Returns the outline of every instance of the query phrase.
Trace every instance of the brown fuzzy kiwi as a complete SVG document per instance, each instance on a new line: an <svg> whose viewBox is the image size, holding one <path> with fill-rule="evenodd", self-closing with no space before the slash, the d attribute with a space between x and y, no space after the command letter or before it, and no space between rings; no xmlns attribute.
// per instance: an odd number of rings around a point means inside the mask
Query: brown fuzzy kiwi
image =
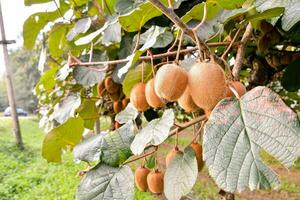
<svg viewBox="0 0 300 200"><path fill-rule="evenodd" d="M182 151L180 151L178 147L175 147L167 154L166 159L166 166L168 166L178 153L182 153Z"/></svg>
<svg viewBox="0 0 300 200"><path fill-rule="evenodd" d="M269 42L267 38L267 35L265 35L261 37L258 39L257 45L258 51L265 54L267 51L269 47Z"/></svg>
<svg viewBox="0 0 300 200"><path fill-rule="evenodd" d="M195 142L191 144L190 147L192 147L195 153L197 161L198 169L198 171L201 171L204 166L204 163L202 155L202 147L199 143L195 143Z"/></svg>
<svg viewBox="0 0 300 200"><path fill-rule="evenodd" d="M135 183L138 189L143 192L146 192L148 188L147 179L147 177L150 172L151 171L143 166L140 167L135 170Z"/></svg>
<svg viewBox="0 0 300 200"><path fill-rule="evenodd" d="M211 110L219 101L225 97L226 93L226 84L224 72L222 68L218 64L214 63L206 63L197 63L190 69L189 74L189 85L190 93L194 102L197 106L202 108Z"/></svg>
<svg viewBox="0 0 300 200"><path fill-rule="evenodd" d="M122 101L122 108L125 109L130 101L130 99L126 97L126 99L125 97Z"/></svg>
<svg viewBox="0 0 300 200"><path fill-rule="evenodd" d="M240 97L241 97L247 92L246 89L246 88L243 83L242 83L238 81L230 81L228 84L228 88L225 90L227 90L226 95L226 97L233 97L235 96L231 89L230 90L229 86L233 87L233 89L235 89L239 96Z"/></svg>
<svg viewBox="0 0 300 200"><path fill-rule="evenodd" d="M104 80L101 81L100 80L97 86L97 90L99 98L100 97L104 97L106 91L105 87Z"/></svg>
<svg viewBox="0 0 300 200"><path fill-rule="evenodd" d="M272 55L269 55L265 56L265 59L269 65L271 67L275 69L277 69L278 66L275 66L273 63L272 59Z"/></svg>
<svg viewBox="0 0 300 200"><path fill-rule="evenodd" d="M292 59L292 55L288 53L286 53L280 56L280 63L283 65L289 65Z"/></svg>
<svg viewBox="0 0 300 200"><path fill-rule="evenodd" d="M262 20L260 24L260 28L259 26L260 30L264 33L268 33L272 31L274 27L269 23L264 20Z"/></svg>
<svg viewBox="0 0 300 200"><path fill-rule="evenodd" d="M184 93L182 95L178 100L178 102L179 106L185 110L187 112L194 112L199 109L198 108L196 104L194 102L190 93L190 91L189 87L186 87L186 89Z"/></svg>
<svg viewBox="0 0 300 200"><path fill-rule="evenodd" d="M117 129L121 127L123 125L118 122L116 120L114 124L115 129Z"/></svg>
<svg viewBox="0 0 300 200"><path fill-rule="evenodd" d="M143 83L137 83L132 89L130 96L130 101L139 112L143 112L147 110L149 108L149 104L147 102L145 95L145 84Z"/></svg>
<svg viewBox="0 0 300 200"><path fill-rule="evenodd" d="M175 64L167 64L165 65L164 65L158 70L156 74L154 83L155 89L156 94L161 98L167 101L172 102L177 100L184 92L188 82L188 78L187 73L184 69Z"/></svg>
<svg viewBox="0 0 300 200"><path fill-rule="evenodd" d="M280 58L276 55L274 53L272 56L272 62L274 66L277 66L275 67L281 66Z"/></svg>
<svg viewBox="0 0 300 200"><path fill-rule="evenodd" d="M115 92L117 93L111 93L113 94L109 93L109 96L112 101L118 101L120 99L120 95L119 92Z"/></svg>
<svg viewBox="0 0 300 200"><path fill-rule="evenodd" d="M210 116L212 111L210 110L204 110L204 113L207 119L209 119Z"/></svg>
<svg viewBox="0 0 300 200"><path fill-rule="evenodd" d="M147 181L148 187L151 192L155 194L161 194L163 192L164 186L164 174L158 170L153 170L155 171L150 172L147 177Z"/></svg>
<svg viewBox="0 0 300 200"><path fill-rule="evenodd" d="M164 106L165 105L163 101L159 98L155 92L154 85L154 79L150 79L147 83L145 89L145 91L146 99L149 105L154 108L160 108Z"/></svg>
<svg viewBox="0 0 300 200"><path fill-rule="evenodd" d="M110 93L115 93L119 90L120 86L120 85L114 82L112 76L110 76L106 78L105 81L105 86L106 90Z"/></svg>
<svg viewBox="0 0 300 200"><path fill-rule="evenodd" d="M113 109L115 113L118 113L122 111L122 102L120 101L114 101L113 104Z"/></svg>
<svg viewBox="0 0 300 200"><path fill-rule="evenodd" d="M297 53L293 53L292 56L292 61L295 61L300 60L300 54L298 51Z"/></svg>

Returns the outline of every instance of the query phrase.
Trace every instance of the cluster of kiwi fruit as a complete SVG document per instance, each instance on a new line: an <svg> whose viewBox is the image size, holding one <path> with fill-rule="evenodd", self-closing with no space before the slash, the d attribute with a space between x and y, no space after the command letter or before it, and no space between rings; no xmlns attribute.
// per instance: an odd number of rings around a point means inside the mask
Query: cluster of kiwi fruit
<svg viewBox="0 0 300 200"><path fill-rule="evenodd" d="M151 171L143 165L141 166L135 170L135 182L137 187L140 191L145 192L149 189L149 191L155 194L160 194L163 192L164 182L164 173L160 171L157 169L155 169Z"/></svg>
<svg viewBox="0 0 300 200"><path fill-rule="evenodd" d="M125 109L130 100L123 94L122 89L122 85L119 84L114 82L112 76L108 76L103 80L98 82L97 89L98 95L99 97L104 99L109 100L112 102L112 110L114 114L116 114L120 112L124 109ZM118 122L114 121L113 122L115 130L121 126Z"/></svg>
<svg viewBox="0 0 300 200"><path fill-rule="evenodd" d="M281 35L277 29L267 22L263 20L260 24L261 36L258 38L257 45L259 52L263 53L264 55L268 50L268 49L276 44L277 44L282 40L282 36Z"/></svg>
<svg viewBox="0 0 300 200"><path fill-rule="evenodd" d="M300 52L281 52L279 53L273 54L269 54L266 56L265 57L266 60L269 65L270 66L275 69L279 69L280 70L282 66L286 66L290 64L292 62L297 61L295 60L300 60Z"/></svg>

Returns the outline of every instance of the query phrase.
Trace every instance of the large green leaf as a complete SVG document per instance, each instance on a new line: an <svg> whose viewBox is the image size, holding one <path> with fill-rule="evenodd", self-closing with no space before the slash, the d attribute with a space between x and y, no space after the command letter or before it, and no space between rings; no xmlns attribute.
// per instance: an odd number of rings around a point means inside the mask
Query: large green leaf
<svg viewBox="0 0 300 200"><path fill-rule="evenodd" d="M300 61L296 61L291 63L290 63L286 69L283 75L281 82L283 87L287 90L293 92L295 92L300 89Z"/></svg>
<svg viewBox="0 0 300 200"><path fill-rule="evenodd" d="M207 3L215 3L219 5L221 7L225 9L236 9L242 7L243 3L247 0L207 0Z"/></svg>
<svg viewBox="0 0 300 200"><path fill-rule="evenodd" d="M41 91L45 91L53 89L55 85L55 80L56 74L58 70L58 68L57 67L53 67L44 73L40 78L40 79L35 88L35 94L38 95L39 95Z"/></svg>
<svg viewBox="0 0 300 200"><path fill-rule="evenodd" d="M61 124L65 123L68 119L70 117L74 117L75 113L75 110L80 106L81 102L80 96L78 94L75 94L67 96L60 101L56 106L55 104L53 115L52 113L51 118L55 120L60 124Z"/></svg>
<svg viewBox="0 0 300 200"><path fill-rule="evenodd" d="M24 0L25 7L26 6L30 6L34 4L38 4L50 2L53 0Z"/></svg>
<svg viewBox="0 0 300 200"><path fill-rule="evenodd" d="M277 7L281 7L285 8L285 11L281 19L282 21L282 28L286 31L290 30L296 23L300 21L300 1L296 0L267 0L269 1L263 0L256 0L256 6L258 11L261 12Z"/></svg>
<svg viewBox="0 0 300 200"><path fill-rule="evenodd" d="M136 68L129 70L129 71L126 75L123 81L123 91L126 96L129 97L132 89L136 84L142 82L142 70L144 70L143 74L144 76L144 82L146 82L152 78L152 69L150 64L146 63L145 62L144 67L142 66L143 64L138 65Z"/></svg>
<svg viewBox="0 0 300 200"><path fill-rule="evenodd" d="M168 166L165 173L164 180L164 193L166 196L168 200L180 200L182 196L187 195L192 189L197 179L198 172L197 161L194 151L191 147L189 147L184 150L184 153L178 153Z"/></svg>
<svg viewBox="0 0 300 200"><path fill-rule="evenodd" d="M62 16L59 14L64 14L67 10L68 6L61 0L60 3L60 11L56 10L51 12L42 12L36 13L32 15L27 18L23 25L23 30L24 46L29 49L32 49L35 43L37 37L41 30L50 22L55 20Z"/></svg>
<svg viewBox="0 0 300 200"><path fill-rule="evenodd" d="M87 99L86 98L81 100L81 104L77 110L76 111L79 115L84 121L84 127L88 129L93 130L94 128L95 123L97 119L98 116L98 118L100 117L98 111L97 107L96 106L96 102L95 100Z"/></svg>
<svg viewBox="0 0 300 200"><path fill-rule="evenodd" d="M194 7L183 16L180 18L186 23L190 21L190 20L195 19L201 21L203 17L204 9L204 5L205 4L201 3L194 6ZM208 2L207 5L207 13L206 20L210 20L214 18L221 9L217 4L212 2Z"/></svg>
<svg viewBox="0 0 300 200"><path fill-rule="evenodd" d="M61 161L61 157L62 151L67 149L67 147L72 147L79 143L81 139L84 128L83 125L83 120L80 118L69 118L67 122L51 130L46 136L43 142L42 151L42 156L49 162L59 162Z"/></svg>
<svg viewBox="0 0 300 200"><path fill-rule="evenodd" d="M66 40L65 36L67 31L68 26L60 23L54 25L50 33L48 38L49 52L52 57L56 59L57 57L57 59L61 58L63 53L64 53L64 49L66 44Z"/></svg>
<svg viewBox="0 0 300 200"><path fill-rule="evenodd" d="M128 159L132 154L130 147L134 137L134 128L132 120L118 129L113 132L108 134L103 138L100 149L101 153L100 157L101 161L102 162L111 166L116 167L118 166Z"/></svg>
<svg viewBox="0 0 300 200"><path fill-rule="evenodd" d="M169 136L169 132L174 123L174 113L172 109L167 109L169 110L165 110L163 115L161 118L153 120L136 135L131 145L131 149L133 153L133 154L138 155L142 153L147 145L148 144L154 145L158 145L165 141L168 137Z"/></svg>
<svg viewBox="0 0 300 200"><path fill-rule="evenodd" d="M219 187L229 192L234 192L241 191L247 188L253 189L267 189L278 186L279 182L276 174L261 161L259 154L261 148L279 160L287 167L291 166L300 154L300 126L296 114L287 106L283 102L278 95L267 88L262 86L255 88L247 93L239 100L235 98L227 99L222 100L214 109L205 127L203 142L203 154L211 176L213 177Z"/></svg>
<svg viewBox="0 0 300 200"><path fill-rule="evenodd" d="M90 17L86 17L86 18L79 19L75 24L75 26L68 32L67 36L66 36L69 41L73 40L78 34L87 32L90 27L92 23L92 21Z"/></svg>
<svg viewBox="0 0 300 200"><path fill-rule="evenodd" d="M115 120L121 124L128 123L126 122L132 121L136 119L139 113L138 112L134 106L133 107L132 103L129 103L124 110L119 113L116 115Z"/></svg>
<svg viewBox="0 0 300 200"><path fill-rule="evenodd" d="M145 44L150 43L152 44L146 46L149 48L151 47L154 48L163 48L169 45L173 40L173 35L169 30L169 29L165 27L153 26L150 28L142 34L141 33L140 40L140 44Z"/></svg>
<svg viewBox="0 0 300 200"><path fill-rule="evenodd" d="M134 179L133 174L129 166L123 166L120 168L115 168L108 166L104 164L99 164L95 167L87 172L86 176L82 179L79 186L77 190L76 197L77 200L94 200L98 199L109 200L115 199L120 200L134 200Z"/></svg>
<svg viewBox="0 0 300 200"><path fill-rule="evenodd" d="M146 22L153 18L161 15L162 13L155 7L149 2L145 2L130 12L123 15L119 16L119 22L124 30L128 32L133 32L140 31Z"/></svg>

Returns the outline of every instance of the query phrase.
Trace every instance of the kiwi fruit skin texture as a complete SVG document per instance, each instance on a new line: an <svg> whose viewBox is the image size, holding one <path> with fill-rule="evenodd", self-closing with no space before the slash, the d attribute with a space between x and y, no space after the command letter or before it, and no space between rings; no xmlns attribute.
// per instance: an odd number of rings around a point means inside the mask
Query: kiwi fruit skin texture
<svg viewBox="0 0 300 200"><path fill-rule="evenodd" d="M121 112L123 108L122 107L122 102L120 101L114 101L113 104L113 109L115 113L117 113Z"/></svg>
<svg viewBox="0 0 300 200"><path fill-rule="evenodd" d="M204 163L202 155L202 147L199 143L195 143L195 142L191 144L190 147L192 147L195 153L197 161L198 171L201 171L203 168L204 167Z"/></svg>
<svg viewBox="0 0 300 200"><path fill-rule="evenodd" d="M109 96L112 101L118 101L120 98L120 96L118 92L114 93L109 93Z"/></svg>
<svg viewBox="0 0 300 200"><path fill-rule="evenodd" d="M105 90L106 92L104 80L101 81L100 80L97 86L97 90L99 98L100 97L104 97L105 95Z"/></svg>
<svg viewBox="0 0 300 200"><path fill-rule="evenodd" d="M156 74L154 83L155 89L156 94L161 98L166 101L173 102L177 100L183 94L188 83L188 79L187 72L182 68L175 64L165 64L158 70Z"/></svg>
<svg viewBox="0 0 300 200"><path fill-rule="evenodd" d="M182 153L183 152L179 150L178 147L175 147L167 154L166 159L166 166L168 166L178 153Z"/></svg>
<svg viewBox="0 0 300 200"><path fill-rule="evenodd" d="M137 168L135 172L135 182L138 189L143 192L146 192L148 188L147 179L147 177L150 172L150 170L142 166L138 168Z"/></svg>
<svg viewBox="0 0 300 200"><path fill-rule="evenodd" d="M123 125L118 122L116 120L114 124L115 129L117 129L121 127Z"/></svg>
<svg viewBox="0 0 300 200"><path fill-rule="evenodd" d="M154 108L161 108L165 105L164 103L157 95L154 88L154 79L150 79L146 84L145 92L146 98L147 101L150 106Z"/></svg>
<svg viewBox="0 0 300 200"><path fill-rule="evenodd" d="M190 70L188 74L189 76L189 87L192 98L196 105L201 108L205 109L212 110L218 102L224 98L226 94L226 87L227 87L225 79L225 75L223 70L218 64L214 63L206 63L196 63Z"/></svg>
<svg viewBox="0 0 300 200"><path fill-rule="evenodd" d="M179 106L185 110L187 112L194 112L199 109L198 108L196 104L194 102L190 93L189 87L187 86L184 93L182 95L178 100L178 102Z"/></svg>
<svg viewBox="0 0 300 200"><path fill-rule="evenodd" d="M228 82L228 87L225 89L227 90L226 93L226 97L235 97L234 93L233 93L229 87L229 86L233 87L236 91L238 93L239 97L241 97L247 92L246 88L243 83L242 83L238 81L232 81Z"/></svg>
<svg viewBox="0 0 300 200"><path fill-rule="evenodd" d="M122 108L125 109L130 101L130 99L128 98L124 98L122 101Z"/></svg>
<svg viewBox="0 0 300 200"><path fill-rule="evenodd" d="M133 105L139 112L143 112L145 111L149 108L149 104L147 102L145 94L145 84L143 83L139 83L135 85L131 91L130 98L130 103L131 101Z"/></svg>
<svg viewBox="0 0 300 200"><path fill-rule="evenodd" d="M152 193L157 194L161 194L163 192L164 186L164 175L163 173L158 171L159 170L156 170L152 171L148 174L147 179L148 188Z"/></svg>
<svg viewBox="0 0 300 200"><path fill-rule="evenodd" d="M204 110L204 114L207 119L209 119L210 116L212 111L210 110Z"/></svg>
<svg viewBox="0 0 300 200"><path fill-rule="evenodd" d="M120 88L119 84L118 84L114 82L112 77L110 76L108 76L105 80L104 82L106 90L110 93L114 93L118 92L119 88Z"/></svg>

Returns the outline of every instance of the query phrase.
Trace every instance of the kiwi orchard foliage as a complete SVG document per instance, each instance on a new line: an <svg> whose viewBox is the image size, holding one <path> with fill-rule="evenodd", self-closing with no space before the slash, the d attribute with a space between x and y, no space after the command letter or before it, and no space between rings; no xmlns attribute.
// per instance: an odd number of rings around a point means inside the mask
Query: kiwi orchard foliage
<svg viewBox="0 0 300 200"><path fill-rule="evenodd" d="M42 108L40 125L47 133L43 142L42 155L48 162L62 162L62 152L73 149L75 159L87 163L87 168L82 170L82 179L76 193L76 199L134 199L134 188L160 195L164 194L167 199L177 200L190 193L197 179L197 175L205 165L211 176L227 199L234 199L234 193L248 189L252 190L269 189L280 187L280 182L274 171L261 160L259 153L262 149L277 159L286 167L291 167L300 154L300 125L296 112L300 112L299 101L299 79L300 51L298 47L300 42L300 2L291 0L210 0L204 1L178 0L58 0L54 11L35 13L24 22L24 46L32 50L37 44L42 46L40 67L42 75L35 89L35 93ZM100 117L106 116L112 120L109 130L102 130L100 125L101 133L93 131ZM185 146L179 145L182 131L194 125L189 144ZM165 158L159 150L170 137L174 137L174 145ZM53 1L48 0L23 0L26 6ZM134 161L139 166L134 170L128 166ZM43 34L42 41L36 39Z"/></svg>

